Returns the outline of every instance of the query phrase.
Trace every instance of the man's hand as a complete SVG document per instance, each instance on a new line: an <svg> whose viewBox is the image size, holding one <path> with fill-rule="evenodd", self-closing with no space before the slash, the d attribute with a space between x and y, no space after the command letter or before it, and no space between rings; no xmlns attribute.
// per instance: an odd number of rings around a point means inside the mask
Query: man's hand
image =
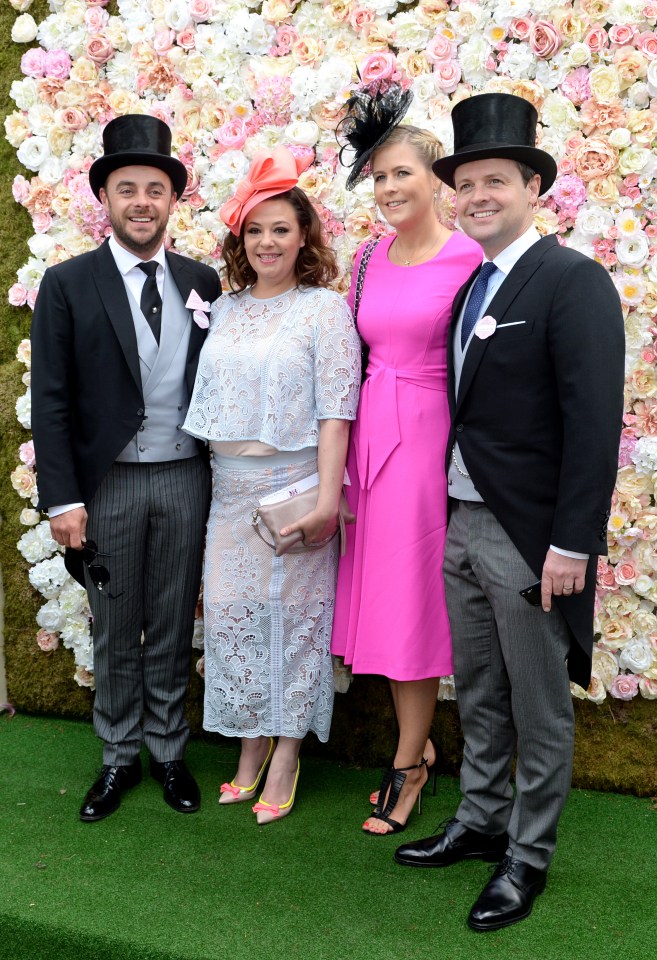
<svg viewBox="0 0 657 960"><path fill-rule="evenodd" d="M550 612L552 596L570 596L574 593L580 593L584 589L586 569L588 561L584 559L577 559L561 555L549 549L546 558L542 572L542 580L541 595L542 609L546 612Z"/></svg>
<svg viewBox="0 0 657 960"><path fill-rule="evenodd" d="M87 510L83 507L77 507L50 519L50 526L52 535L56 542L65 547L70 547L74 549L83 549L86 539Z"/></svg>

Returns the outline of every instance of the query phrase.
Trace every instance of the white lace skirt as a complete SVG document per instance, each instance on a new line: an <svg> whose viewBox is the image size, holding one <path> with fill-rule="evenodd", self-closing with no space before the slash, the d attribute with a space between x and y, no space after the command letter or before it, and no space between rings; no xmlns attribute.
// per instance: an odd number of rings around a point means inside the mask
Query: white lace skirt
<svg viewBox="0 0 657 960"><path fill-rule="evenodd" d="M337 537L324 549L275 557L273 550L260 539L251 523L251 514L263 497L317 471L316 449L293 453L278 453L272 456L225 456L213 451L213 493L208 526L204 579L205 664L204 728L228 736L253 737L264 735L302 738L311 729L322 742L328 740L333 702L333 680L329 647L333 616L338 546Z"/></svg>

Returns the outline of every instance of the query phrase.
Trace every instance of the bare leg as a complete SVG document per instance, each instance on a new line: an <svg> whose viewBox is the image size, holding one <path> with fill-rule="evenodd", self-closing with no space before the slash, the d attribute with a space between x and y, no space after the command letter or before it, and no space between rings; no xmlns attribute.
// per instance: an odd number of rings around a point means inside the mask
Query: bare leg
<svg viewBox="0 0 657 960"><path fill-rule="evenodd" d="M434 714L439 684L439 677L416 681L390 681L394 705L399 727L399 740L393 764L396 769L415 766L426 756L427 740ZM389 816L400 823L406 823L421 788L428 779L428 772L425 768L406 770L406 780L403 786L397 803ZM363 825L366 830L383 834L391 832L392 828L383 821L371 816Z"/></svg>
<svg viewBox="0 0 657 960"><path fill-rule="evenodd" d="M259 771L267 756L270 746L270 739L267 735L254 738L241 738L241 751L238 768L233 781L242 787L250 786L257 778Z"/></svg>
<svg viewBox="0 0 657 960"><path fill-rule="evenodd" d="M264 789L261 796L262 800L269 804L281 805L287 802L291 796L297 772L298 757L302 743L302 739L280 736L272 757Z"/></svg>

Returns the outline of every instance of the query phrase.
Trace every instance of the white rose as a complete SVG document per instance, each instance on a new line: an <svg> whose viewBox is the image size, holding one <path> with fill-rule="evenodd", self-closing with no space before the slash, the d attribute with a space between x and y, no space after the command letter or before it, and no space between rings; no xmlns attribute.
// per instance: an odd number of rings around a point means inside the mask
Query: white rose
<svg viewBox="0 0 657 960"><path fill-rule="evenodd" d="M605 20L611 24L622 24L635 23L641 21L641 13L644 7L642 0L612 0L605 13Z"/></svg>
<svg viewBox="0 0 657 960"><path fill-rule="evenodd" d="M649 108L650 103L650 92L647 84L642 81L636 81L625 93L625 95L634 107L641 109ZM654 65L657 61L653 61L650 65Z"/></svg>
<svg viewBox="0 0 657 960"><path fill-rule="evenodd" d="M547 95L542 108L541 115L542 124L547 127L551 133L555 133L562 139L566 139L572 132L578 128L579 123L576 108L570 100L559 93L554 92ZM541 147L545 150L545 145L542 141Z"/></svg>
<svg viewBox="0 0 657 960"><path fill-rule="evenodd" d="M192 21L187 0L170 0L164 18L167 26L179 33L188 26Z"/></svg>
<svg viewBox="0 0 657 960"><path fill-rule="evenodd" d="M651 151L647 148L640 147L636 145L630 145L620 153L618 168L619 173L623 176L633 173L639 173L644 169L651 159Z"/></svg>
<svg viewBox="0 0 657 960"><path fill-rule="evenodd" d="M33 1L34 0L10 0L10 4L17 12L21 13L29 9Z"/></svg>
<svg viewBox="0 0 657 960"><path fill-rule="evenodd" d="M638 233L637 235L619 240L616 244L615 251L619 262L625 266L638 267L642 266L647 262L649 255L649 243L647 237L642 233Z"/></svg>
<svg viewBox="0 0 657 960"><path fill-rule="evenodd" d="M29 290L38 287L40 283L46 268L45 263L39 259L29 258L27 262L17 272L18 281Z"/></svg>
<svg viewBox="0 0 657 960"><path fill-rule="evenodd" d="M653 663L653 651L649 640L645 638L637 638L627 643L620 654L619 662L622 669L629 670L633 673L642 673L649 669Z"/></svg>
<svg viewBox="0 0 657 960"><path fill-rule="evenodd" d="M10 96L14 101L19 109L27 111L31 107L39 102L39 91L36 78L28 77L20 81L15 81L11 84L10 91Z"/></svg>
<svg viewBox="0 0 657 960"><path fill-rule="evenodd" d="M643 596L649 594L655 585L655 581L645 574L641 574L633 584L634 591L640 596Z"/></svg>
<svg viewBox="0 0 657 960"><path fill-rule="evenodd" d="M29 430L31 427L31 395L29 390L25 395L19 397L16 401L15 407L17 419L22 427Z"/></svg>
<svg viewBox="0 0 657 960"><path fill-rule="evenodd" d="M285 130L285 139L291 143L303 146L312 147L317 143L320 133L319 126L313 121L310 120L306 121L296 121L288 124Z"/></svg>
<svg viewBox="0 0 657 960"><path fill-rule="evenodd" d="M578 210L576 221L576 229L580 230L584 235L593 238L602 237L613 223L613 218L609 210L598 205L587 203Z"/></svg>
<svg viewBox="0 0 657 960"><path fill-rule="evenodd" d="M36 38L38 30L37 23L31 15L27 14L23 14L14 21L11 32L11 39L17 43L30 43Z"/></svg>
<svg viewBox="0 0 657 960"><path fill-rule="evenodd" d="M57 600L52 599L42 606L36 615L36 621L39 626L51 633L58 633L64 621L64 617L60 610Z"/></svg>
<svg viewBox="0 0 657 960"><path fill-rule="evenodd" d="M32 254L36 257L45 260L54 250L56 245L53 239L49 236L45 234L39 234L33 236L28 239L28 246Z"/></svg>
<svg viewBox="0 0 657 960"><path fill-rule="evenodd" d="M88 597L86 590L76 581L71 578L63 587L58 598L60 609L65 616L70 617L77 616L81 614L88 618L89 614Z"/></svg>
<svg viewBox="0 0 657 960"><path fill-rule="evenodd" d="M566 52L570 64L575 68L586 65L590 62L592 54L590 47L585 42L574 42Z"/></svg>
<svg viewBox="0 0 657 960"><path fill-rule="evenodd" d="M590 682L589 688L586 694L586 698L590 701L600 705L606 698L606 690L604 684L596 677L592 676Z"/></svg>
<svg viewBox="0 0 657 960"><path fill-rule="evenodd" d="M592 238L582 232L575 229L570 234L567 239L567 246L572 249L577 251L588 257L593 258L595 253Z"/></svg>
<svg viewBox="0 0 657 960"><path fill-rule="evenodd" d="M39 172L40 168L50 154L50 148L47 139L42 136L33 136L24 140L19 147L17 153L18 160L29 170L35 172Z"/></svg>
<svg viewBox="0 0 657 960"><path fill-rule="evenodd" d="M130 45L127 36L125 22L119 17L114 16L110 17L104 31L108 40L114 49L118 51L123 51Z"/></svg>
<svg viewBox="0 0 657 960"><path fill-rule="evenodd" d="M604 685L608 691L611 687L612 683L619 671L618 661L613 653L602 649L596 645L593 650L592 659L592 674L596 676Z"/></svg>
<svg viewBox="0 0 657 960"><path fill-rule="evenodd" d="M421 51L425 49L431 38L433 31L419 22L414 11L410 12L403 12L391 19L390 23L394 31L395 45L398 48L416 51Z"/></svg>
<svg viewBox="0 0 657 960"><path fill-rule="evenodd" d="M482 34L475 34L459 47L458 55L460 64L462 68L464 80L474 86L479 86L488 77L493 74L485 67L486 61L491 51L491 46Z"/></svg>
<svg viewBox="0 0 657 960"><path fill-rule="evenodd" d="M39 511L30 508L26 508L21 511L19 518L21 524L28 526L33 526L40 522L41 515Z"/></svg>
<svg viewBox="0 0 657 960"><path fill-rule="evenodd" d="M612 145L620 150L624 149L630 145L631 141L631 133L627 128L619 127L609 132L608 139Z"/></svg>
<svg viewBox="0 0 657 960"><path fill-rule="evenodd" d="M50 530L50 525L48 521L42 521L36 526L27 531L20 539L17 546L20 553L28 563L35 564L52 556L58 550L58 545L51 535Z"/></svg>
<svg viewBox="0 0 657 960"><path fill-rule="evenodd" d="M657 61L651 61L647 67L646 84L648 92L651 97L657 96Z"/></svg>

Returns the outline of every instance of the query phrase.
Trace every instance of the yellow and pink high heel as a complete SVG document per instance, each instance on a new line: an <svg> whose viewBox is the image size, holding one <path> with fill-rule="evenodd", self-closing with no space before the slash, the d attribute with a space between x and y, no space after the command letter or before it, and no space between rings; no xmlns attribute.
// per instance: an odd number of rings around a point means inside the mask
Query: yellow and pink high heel
<svg viewBox="0 0 657 960"><path fill-rule="evenodd" d="M220 788L220 794L218 802L223 805L242 802L252 799L256 792L264 772L271 758L274 748L274 740L270 737L269 751L261 767L253 784L247 787L241 787L235 783L234 779L229 783L222 784Z"/></svg>
<svg viewBox="0 0 657 960"><path fill-rule="evenodd" d="M291 795L287 802L279 805L270 804L262 800L262 796L252 809L256 816L257 824L262 825L281 819L289 814L293 808L300 770L300 762L298 759L296 773Z"/></svg>

